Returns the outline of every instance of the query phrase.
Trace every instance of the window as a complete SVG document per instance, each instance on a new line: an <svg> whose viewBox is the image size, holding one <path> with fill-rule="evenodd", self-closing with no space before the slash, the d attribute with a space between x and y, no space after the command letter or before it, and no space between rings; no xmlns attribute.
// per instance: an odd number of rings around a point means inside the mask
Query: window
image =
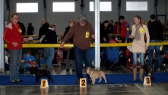
<svg viewBox="0 0 168 95"><path fill-rule="evenodd" d="M111 1L108 1L104 2L100 2L100 11L112 11L112 2ZM94 2L90 2L90 11L94 11Z"/></svg>
<svg viewBox="0 0 168 95"><path fill-rule="evenodd" d="M53 2L53 12L75 12L75 2Z"/></svg>
<svg viewBox="0 0 168 95"><path fill-rule="evenodd" d="M16 12L19 13L31 13L38 12L38 3L16 3Z"/></svg>
<svg viewBox="0 0 168 95"><path fill-rule="evenodd" d="M126 11L148 11L148 3L145 1L127 1L126 4Z"/></svg>

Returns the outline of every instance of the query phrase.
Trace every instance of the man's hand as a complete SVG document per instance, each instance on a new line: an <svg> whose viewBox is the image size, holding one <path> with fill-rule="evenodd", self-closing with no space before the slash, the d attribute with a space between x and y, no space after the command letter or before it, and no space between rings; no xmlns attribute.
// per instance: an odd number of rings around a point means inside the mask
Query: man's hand
<svg viewBox="0 0 168 95"><path fill-rule="evenodd" d="M26 61L22 59L21 62L22 63L24 63Z"/></svg>
<svg viewBox="0 0 168 95"><path fill-rule="evenodd" d="M28 38L24 38L23 40L24 42L28 42L30 40Z"/></svg>
<svg viewBox="0 0 168 95"><path fill-rule="evenodd" d="M125 43L127 43L127 40L125 40Z"/></svg>
<svg viewBox="0 0 168 95"><path fill-rule="evenodd" d="M44 38L46 36L44 35L43 34L41 38Z"/></svg>
<svg viewBox="0 0 168 95"><path fill-rule="evenodd" d="M12 42L12 45L15 47L19 46L18 45L18 43L16 42Z"/></svg>
<svg viewBox="0 0 168 95"><path fill-rule="evenodd" d="M64 49L64 43L66 42L62 42L60 45L61 50L63 47Z"/></svg>
<svg viewBox="0 0 168 95"><path fill-rule="evenodd" d="M106 38L105 37L103 38L104 42L106 42Z"/></svg>
<svg viewBox="0 0 168 95"><path fill-rule="evenodd" d="M92 34L92 39L95 39L95 34Z"/></svg>

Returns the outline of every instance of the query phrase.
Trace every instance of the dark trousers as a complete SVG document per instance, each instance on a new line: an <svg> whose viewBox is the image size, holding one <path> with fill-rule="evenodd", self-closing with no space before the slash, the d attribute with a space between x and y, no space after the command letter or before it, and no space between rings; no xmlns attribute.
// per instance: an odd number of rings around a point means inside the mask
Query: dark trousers
<svg viewBox="0 0 168 95"><path fill-rule="evenodd" d="M126 64L126 51L127 47L123 46L125 47L121 47L121 49L123 52L123 56L124 57L120 58L120 62L119 63L125 66ZM125 44L126 39L125 41L126 38L121 38L123 44L124 42Z"/></svg>
<svg viewBox="0 0 168 95"><path fill-rule="evenodd" d="M76 74L78 79L83 77L82 71L83 67L82 61L86 62L85 63L85 67L92 67L91 60L91 59L90 55L91 57L90 50L91 49L87 49L83 50L75 46L74 47L75 60L76 66Z"/></svg>

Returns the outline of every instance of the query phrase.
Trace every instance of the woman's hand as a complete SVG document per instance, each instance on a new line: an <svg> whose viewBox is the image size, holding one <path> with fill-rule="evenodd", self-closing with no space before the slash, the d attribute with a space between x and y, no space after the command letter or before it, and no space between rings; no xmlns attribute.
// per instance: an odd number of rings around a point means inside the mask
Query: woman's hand
<svg viewBox="0 0 168 95"><path fill-rule="evenodd" d="M146 46L145 48L146 52L148 50L148 46Z"/></svg>
<svg viewBox="0 0 168 95"><path fill-rule="evenodd" d="M130 35L129 34L129 38L133 39L132 38L134 37Z"/></svg>

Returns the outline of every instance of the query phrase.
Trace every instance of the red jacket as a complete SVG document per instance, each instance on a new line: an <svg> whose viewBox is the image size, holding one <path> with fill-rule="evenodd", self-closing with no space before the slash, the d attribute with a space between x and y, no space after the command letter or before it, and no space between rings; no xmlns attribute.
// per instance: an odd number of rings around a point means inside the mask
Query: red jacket
<svg viewBox="0 0 168 95"><path fill-rule="evenodd" d="M121 26L119 25L117 25L117 30L118 28L117 32L118 30L118 34L121 34Z"/></svg>
<svg viewBox="0 0 168 95"><path fill-rule="evenodd" d="M117 34L118 31L118 34L121 34L121 26L119 25L114 25L113 28L113 34Z"/></svg>
<svg viewBox="0 0 168 95"><path fill-rule="evenodd" d="M117 34L117 25L114 25L113 28L113 34Z"/></svg>
<svg viewBox="0 0 168 95"><path fill-rule="evenodd" d="M22 49L22 42L23 38L21 34L22 32L22 30L21 30L19 25L17 24L10 23L6 26L5 31L5 33L3 38L7 44L7 48L10 50L17 50ZM18 44L18 46L14 47L12 44L12 42L17 42Z"/></svg>
<svg viewBox="0 0 168 95"><path fill-rule="evenodd" d="M128 22L124 21L121 26L121 38L126 38L126 35L127 31L126 24L128 24Z"/></svg>

